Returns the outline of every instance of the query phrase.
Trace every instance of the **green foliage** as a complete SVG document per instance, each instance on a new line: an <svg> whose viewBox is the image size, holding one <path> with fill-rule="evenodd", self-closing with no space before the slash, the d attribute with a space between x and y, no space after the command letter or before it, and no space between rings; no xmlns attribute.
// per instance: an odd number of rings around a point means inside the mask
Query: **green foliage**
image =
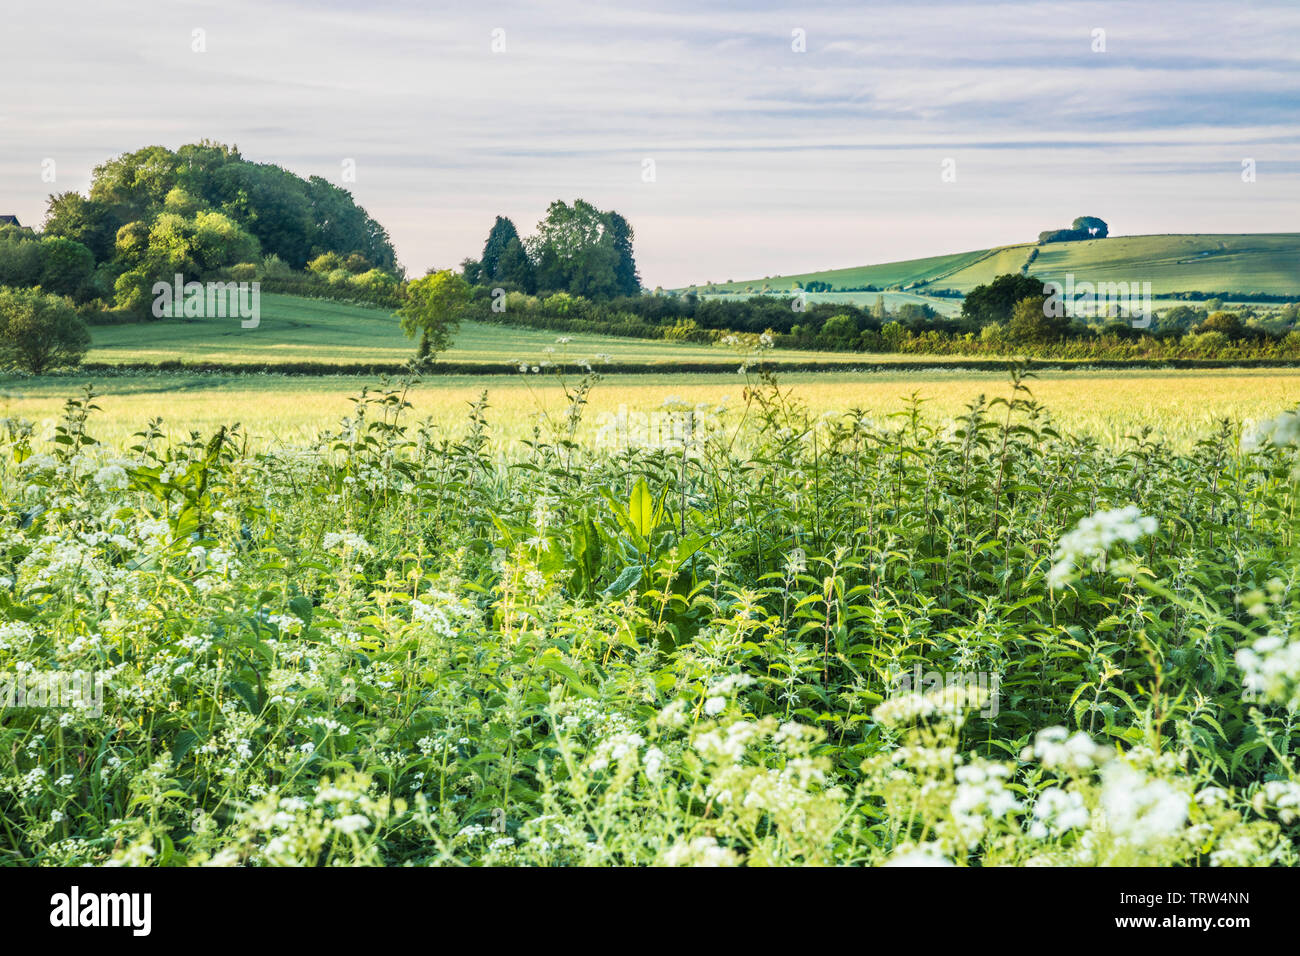
<svg viewBox="0 0 1300 956"><path fill-rule="evenodd" d="M57 368L78 365L90 345L90 333L70 300L36 290L0 288L0 365L36 374Z"/></svg>
<svg viewBox="0 0 1300 956"><path fill-rule="evenodd" d="M167 270L189 272L201 279L220 267L272 254L296 270L323 254L337 254L355 274L377 267L397 276L399 267L385 231L354 203L350 194L318 176L305 180L276 165L247 162L235 149L205 141L172 151L158 145L118 156L95 168L88 197L69 192L50 197L44 234L83 244L98 263L113 261L121 272L142 268L154 279L168 279Z"/></svg>
<svg viewBox="0 0 1300 956"><path fill-rule="evenodd" d="M1148 430L1112 448L1055 428L1017 371L1007 397L975 402L948 424L930 423L917 399L878 418L858 409L816 418L766 373L747 378L743 408L674 407L683 440L590 446L575 437L597 375L560 384L565 412L544 401L531 439L502 446L483 395L457 434L409 422L408 381L363 390L340 426L299 447L250 452L237 426L169 442L155 420L120 448L93 439L94 392L69 401L47 444L20 420L0 428L0 506L7 517L0 653L9 670L107 675L99 707L8 709L0 732L0 857L11 864L114 865L810 865L908 863L971 865L1295 865L1300 787L1295 768L1300 567L1294 547L1296 417L1261 425L1243 447L1226 423L1183 452ZM978 673L997 682L929 686Z"/></svg>
<svg viewBox="0 0 1300 956"><path fill-rule="evenodd" d="M1046 344L1060 339L1070 328L1070 318L1064 314L1052 315L1047 305L1049 299L1040 293L1020 300L1013 308L1007 330L1010 340L1017 345L1029 345Z"/></svg>
<svg viewBox="0 0 1300 956"><path fill-rule="evenodd" d="M1230 340L1240 338L1245 330L1240 318L1236 313L1223 311L1215 311L1194 330L1198 332L1218 332Z"/></svg>
<svg viewBox="0 0 1300 956"><path fill-rule="evenodd" d="M450 270L443 270L409 282L405 290L405 299L397 312L403 330L408 337L421 336L416 359L421 364L432 362L437 354L448 349L459 326L461 313L470 300L470 288L463 278Z"/></svg>
<svg viewBox="0 0 1300 956"><path fill-rule="evenodd" d="M999 276L991 283L977 287L966 296L962 306L962 317L982 325L992 322L1009 323L1016 304L1027 298L1044 295L1044 283L1035 277L1016 273Z"/></svg>

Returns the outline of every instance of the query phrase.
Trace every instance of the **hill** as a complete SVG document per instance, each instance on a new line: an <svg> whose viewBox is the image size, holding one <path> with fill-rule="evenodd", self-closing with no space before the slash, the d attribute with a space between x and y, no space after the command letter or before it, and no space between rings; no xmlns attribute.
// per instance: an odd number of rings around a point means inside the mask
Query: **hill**
<svg viewBox="0 0 1300 956"><path fill-rule="evenodd" d="M1151 282L1156 297L1189 292L1226 292L1300 296L1300 233L1272 234L1198 234L1126 236L1042 244L1026 243L942 256L709 285L698 287L702 294L760 292L766 286L774 292L813 282L829 283L834 291L859 290L866 287L923 294L951 290L963 294L1001 274L1027 271L1048 281L1073 273L1077 281L1108 282Z"/></svg>

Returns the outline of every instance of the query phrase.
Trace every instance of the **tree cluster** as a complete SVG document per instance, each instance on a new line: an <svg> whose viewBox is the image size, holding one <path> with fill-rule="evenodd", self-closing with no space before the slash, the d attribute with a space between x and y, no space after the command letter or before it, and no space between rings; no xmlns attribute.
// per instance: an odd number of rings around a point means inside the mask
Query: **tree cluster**
<svg viewBox="0 0 1300 956"><path fill-rule="evenodd" d="M579 198L571 204L558 200L551 204L533 236L522 239L510 218L498 216L488 235L480 259L466 259L462 264L462 275L471 284L531 294L563 292L593 300L638 295L642 289L633 251L633 228L618 212L601 210Z"/></svg>

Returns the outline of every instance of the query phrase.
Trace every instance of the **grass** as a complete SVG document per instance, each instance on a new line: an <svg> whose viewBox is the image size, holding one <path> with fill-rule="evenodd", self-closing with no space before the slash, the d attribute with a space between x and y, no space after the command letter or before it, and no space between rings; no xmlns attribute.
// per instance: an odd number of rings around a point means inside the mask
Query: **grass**
<svg viewBox="0 0 1300 956"><path fill-rule="evenodd" d="M1151 282L1153 295L1192 290L1211 292L1226 291L1300 295L1300 234L1252 234L1238 235L1134 236L1045 245L1030 270L1044 279L1063 280L1066 273L1074 273L1077 280Z"/></svg>
<svg viewBox="0 0 1300 956"><path fill-rule="evenodd" d="M900 287L938 275L946 274L968 266L985 256L990 250L978 250L971 252L945 255L871 265L724 283L712 283L709 287L732 292L743 292L749 286L757 293L766 284L775 289L789 289L795 284L813 280L829 282L836 286L853 288L873 285L879 288Z"/></svg>
<svg viewBox="0 0 1300 956"><path fill-rule="evenodd" d="M93 363L157 363L173 361L243 364L278 362L360 363L402 363L414 356L414 344L404 335L391 311L358 305L267 293L261 300L262 319L257 329L242 329L237 319L169 319L150 322L92 328L92 345L85 361ZM739 363L735 353L724 347L517 328L466 321L456 337L453 348L439 357L448 362L495 363L522 361L538 362L551 349L576 359L606 354L615 362L671 365L676 362L715 362L722 366ZM793 361L860 361L862 357L847 353L778 350L772 358ZM572 340L563 349L555 344L561 336Z"/></svg>
<svg viewBox="0 0 1300 956"><path fill-rule="evenodd" d="M1198 234L1126 236L1043 245L1029 270L1044 279L1059 279L1072 272L1078 281L1105 282L1151 282L1155 297L1175 292L1257 292L1300 297L1300 233L1275 234ZM880 288L905 287L913 283L966 292L1002 274L1020 272L1035 245L1019 244L952 255L719 284L711 288L734 293L768 284L774 289L785 289L797 282L824 281L843 288L873 284Z"/></svg>

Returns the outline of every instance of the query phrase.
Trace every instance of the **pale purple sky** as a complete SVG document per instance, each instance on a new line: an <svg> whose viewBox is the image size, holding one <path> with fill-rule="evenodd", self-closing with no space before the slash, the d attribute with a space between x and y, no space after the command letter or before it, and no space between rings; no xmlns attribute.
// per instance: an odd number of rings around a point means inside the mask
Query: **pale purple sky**
<svg viewBox="0 0 1300 956"><path fill-rule="evenodd" d="M204 137L238 145L245 157L340 181L344 159L356 162L355 199L390 230L401 261L415 273L477 255L495 215L508 215L528 234L552 199L582 197L631 220L642 278L649 287L842 267L1025 241L1084 214L1101 216L1116 233L1298 231L1300 225L1300 4L1294 0L989 3L913 0L903 3L736 4L693 0L615 7L600 3L301 3L72 0L59 6L23 1L6 5L5 82L0 92L0 209L38 226L49 192L86 188L94 164L150 143L175 147ZM1256 160L1256 182L1242 182L1242 160ZM941 181L942 163L955 160L956 182ZM55 161L56 183L41 181L46 159ZM194 30L205 30L206 52L192 50ZM1097 29L1105 31L1105 52L1093 52ZM497 29L504 31L504 51L491 49ZM642 179L647 159L654 163L655 182Z"/></svg>

